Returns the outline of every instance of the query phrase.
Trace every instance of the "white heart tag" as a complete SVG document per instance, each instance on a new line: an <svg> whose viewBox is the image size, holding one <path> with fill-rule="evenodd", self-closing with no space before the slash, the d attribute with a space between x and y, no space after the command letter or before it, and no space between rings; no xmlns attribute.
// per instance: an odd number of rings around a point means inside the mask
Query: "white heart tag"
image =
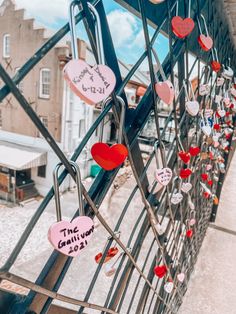
<svg viewBox="0 0 236 314"><path fill-rule="evenodd" d="M174 286L173 282L168 282L164 285L164 289L169 295L173 290Z"/></svg>
<svg viewBox="0 0 236 314"><path fill-rule="evenodd" d="M219 113L220 117L224 117L226 113L227 112L223 109L219 109L221 110L218 110L218 115Z"/></svg>
<svg viewBox="0 0 236 314"><path fill-rule="evenodd" d="M160 224L156 224L155 227L158 234L159 235L161 236L162 235L165 233L165 229L164 226L163 226Z"/></svg>
<svg viewBox="0 0 236 314"><path fill-rule="evenodd" d="M181 189L184 193L188 193L192 188L192 184L188 182L187 183L183 183L181 187Z"/></svg>
<svg viewBox="0 0 236 314"><path fill-rule="evenodd" d="M199 107L200 107L198 102L196 101L187 101L186 104L186 109L189 114L193 116L196 116L199 112Z"/></svg>
<svg viewBox="0 0 236 314"><path fill-rule="evenodd" d="M170 181L171 181L172 175L172 170L169 168L161 168L163 169L158 169L155 171L155 175L156 179L161 185L166 186L167 186Z"/></svg>
<svg viewBox="0 0 236 314"><path fill-rule="evenodd" d="M185 274L183 273L179 273L177 276L177 280L182 283L183 283L185 278Z"/></svg>
<svg viewBox="0 0 236 314"><path fill-rule="evenodd" d="M215 95L215 102L219 104L221 101L222 100L222 96L220 95Z"/></svg>
<svg viewBox="0 0 236 314"><path fill-rule="evenodd" d="M171 198L171 203L175 205L180 203L182 201L183 197L184 196L180 193L174 193Z"/></svg>
<svg viewBox="0 0 236 314"><path fill-rule="evenodd" d="M212 117L213 113L213 110L211 109L205 109L204 113L204 117L207 118L208 118Z"/></svg>
<svg viewBox="0 0 236 314"><path fill-rule="evenodd" d="M207 84L202 84L204 85L200 85L199 90L199 94L202 96L204 96L210 93L210 86Z"/></svg>
<svg viewBox="0 0 236 314"><path fill-rule="evenodd" d="M201 128L203 132L203 133L208 136L210 136L210 135L212 131L211 127L209 125L205 125Z"/></svg>

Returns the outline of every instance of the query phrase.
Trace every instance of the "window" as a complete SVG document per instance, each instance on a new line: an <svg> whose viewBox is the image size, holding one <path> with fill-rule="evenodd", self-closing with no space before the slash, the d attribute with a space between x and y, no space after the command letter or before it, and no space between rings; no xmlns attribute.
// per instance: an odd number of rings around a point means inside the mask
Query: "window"
<svg viewBox="0 0 236 314"><path fill-rule="evenodd" d="M10 36L9 34L5 34L3 37L3 58L9 58L10 56Z"/></svg>
<svg viewBox="0 0 236 314"><path fill-rule="evenodd" d="M21 81L17 86L21 93L23 94L23 81ZM19 71L20 67L16 67L18 68L15 68L15 74Z"/></svg>
<svg viewBox="0 0 236 314"><path fill-rule="evenodd" d="M44 125L47 129L48 127L48 117L46 116L39 116L39 117L41 121ZM38 131L37 135L38 137L42 137L43 139L43 137L39 131Z"/></svg>
<svg viewBox="0 0 236 314"><path fill-rule="evenodd" d="M45 178L46 176L46 165L42 165L44 166L40 166L38 167L37 176L40 177Z"/></svg>
<svg viewBox="0 0 236 314"><path fill-rule="evenodd" d="M50 79L51 73L50 69L49 69L44 68L40 70L40 76L39 93L39 97L42 98L49 99L50 95L50 85L51 77Z"/></svg>

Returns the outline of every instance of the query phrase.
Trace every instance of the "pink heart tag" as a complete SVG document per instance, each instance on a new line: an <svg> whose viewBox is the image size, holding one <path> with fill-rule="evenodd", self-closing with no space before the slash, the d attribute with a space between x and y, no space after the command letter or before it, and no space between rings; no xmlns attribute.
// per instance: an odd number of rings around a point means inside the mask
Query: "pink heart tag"
<svg viewBox="0 0 236 314"><path fill-rule="evenodd" d="M179 282L183 283L185 278L185 274L183 273L179 273L177 276L177 278Z"/></svg>
<svg viewBox="0 0 236 314"><path fill-rule="evenodd" d="M87 246L90 239L94 231L94 224L92 219L86 216L81 216L76 218L71 222L66 221L62 221L55 223L49 228L48 235L48 239L54 248L63 254L69 256L74 257L79 255L82 249L83 249Z"/></svg>
<svg viewBox="0 0 236 314"><path fill-rule="evenodd" d="M200 84L199 90L199 94L202 96L204 96L210 93L210 86L207 84L202 84L201 86Z"/></svg>
<svg viewBox="0 0 236 314"><path fill-rule="evenodd" d="M196 101L187 101L186 104L186 109L188 113L192 116L196 116L199 112L199 107L200 107L198 102Z"/></svg>
<svg viewBox="0 0 236 314"><path fill-rule="evenodd" d="M172 177L172 170L169 168L164 168L156 170L155 175L156 179L161 185L166 186L167 186L170 181Z"/></svg>
<svg viewBox="0 0 236 314"><path fill-rule="evenodd" d="M157 94L160 98L162 100L167 104L169 105L172 104L175 94L174 88L172 83L169 81L167 80L163 82L159 82L155 84L155 89Z"/></svg>
<svg viewBox="0 0 236 314"><path fill-rule="evenodd" d="M216 86L218 86L218 87L223 85L225 80L223 79L225 78L219 77L218 77L216 82Z"/></svg>
<svg viewBox="0 0 236 314"><path fill-rule="evenodd" d="M116 78L112 70L108 66L104 65L96 65L91 68L85 61L79 60L72 60L68 62L64 68L64 77L68 83L72 91L83 100L87 103L91 105L97 104L107 98L111 94L115 87L116 82Z"/></svg>

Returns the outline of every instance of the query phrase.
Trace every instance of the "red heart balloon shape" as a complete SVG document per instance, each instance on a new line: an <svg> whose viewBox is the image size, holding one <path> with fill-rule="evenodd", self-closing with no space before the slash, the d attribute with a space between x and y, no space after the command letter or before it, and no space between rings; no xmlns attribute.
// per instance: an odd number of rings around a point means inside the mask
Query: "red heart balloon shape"
<svg viewBox="0 0 236 314"><path fill-rule="evenodd" d="M173 33L179 38L184 38L190 34L193 30L195 25L193 20L190 18L186 18L184 19L179 16L174 16L176 17L173 17L171 22L172 28Z"/></svg>
<svg viewBox="0 0 236 314"><path fill-rule="evenodd" d="M209 186L212 186L213 185L213 181L212 180L208 180L207 182Z"/></svg>
<svg viewBox="0 0 236 314"><path fill-rule="evenodd" d="M214 124L213 128L216 130L220 130L221 126L220 128L220 124L216 124L218 123Z"/></svg>
<svg viewBox="0 0 236 314"><path fill-rule="evenodd" d="M180 158L185 164L189 163L190 159L190 154L183 151L180 151L178 154Z"/></svg>
<svg viewBox="0 0 236 314"><path fill-rule="evenodd" d="M220 71L221 67L221 64L217 61L212 61L211 64L212 70L216 72L216 73Z"/></svg>
<svg viewBox="0 0 236 314"><path fill-rule="evenodd" d="M185 179L189 177L192 173L191 169L187 168L185 169L181 169L180 173L180 177L183 179Z"/></svg>
<svg viewBox="0 0 236 314"><path fill-rule="evenodd" d="M154 268L154 272L157 277L161 278L165 276L167 272L167 267L164 265L160 265L162 266L157 266Z"/></svg>
<svg viewBox="0 0 236 314"><path fill-rule="evenodd" d="M200 148L199 147L195 147L191 146L189 150L190 155L193 156L197 156L200 152Z"/></svg>
<svg viewBox="0 0 236 314"><path fill-rule="evenodd" d="M204 51L208 51L212 48L213 44L213 41L211 37L210 36L206 36L202 34L198 37L198 40L199 44Z"/></svg>
<svg viewBox="0 0 236 314"><path fill-rule="evenodd" d="M201 177L203 181L206 181L208 178L208 174L204 173L200 175L202 176Z"/></svg>
<svg viewBox="0 0 236 314"><path fill-rule="evenodd" d="M93 157L93 158L103 169L108 170L112 170L116 168L123 163L128 155L128 151L126 147L122 144L115 144L110 147L110 146L104 143L99 142L99 143L94 144L91 149L91 153Z"/></svg>
<svg viewBox="0 0 236 314"><path fill-rule="evenodd" d="M191 238L193 235L193 231L194 230L190 229L186 231L186 236L187 238Z"/></svg>

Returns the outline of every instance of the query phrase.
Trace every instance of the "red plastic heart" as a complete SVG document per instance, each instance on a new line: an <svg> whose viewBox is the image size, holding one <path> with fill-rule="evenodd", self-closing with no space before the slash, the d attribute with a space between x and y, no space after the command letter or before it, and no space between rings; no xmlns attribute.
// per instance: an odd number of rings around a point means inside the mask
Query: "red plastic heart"
<svg viewBox="0 0 236 314"><path fill-rule="evenodd" d="M191 169L187 168L185 169L181 169L180 173L180 177L183 179L185 179L189 177L192 173Z"/></svg>
<svg viewBox="0 0 236 314"><path fill-rule="evenodd" d="M190 229L186 231L186 236L187 238L191 238L193 235L193 231L194 230Z"/></svg>
<svg viewBox="0 0 236 314"><path fill-rule="evenodd" d="M211 195L207 192L203 192L203 195L207 200L210 196Z"/></svg>
<svg viewBox="0 0 236 314"><path fill-rule="evenodd" d="M183 151L180 151L178 154L180 158L185 164L189 163L190 159L190 154Z"/></svg>
<svg viewBox="0 0 236 314"><path fill-rule="evenodd" d="M112 170L116 168L122 164L125 160L128 155L128 151L126 147L122 144L115 144L110 147L110 146L104 143L99 142L99 143L94 144L91 149L91 153L93 157L93 158L97 163L99 165L104 169L107 170Z"/></svg>
<svg viewBox="0 0 236 314"><path fill-rule="evenodd" d="M216 123L216 125L215 123L213 127L214 129L215 130L220 130L221 127L220 124Z"/></svg>
<svg viewBox="0 0 236 314"><path fill-rule="evenodd" d="M107 256L105 258L104 263L108 262L108 261L116 255L117 255L118 251L118 248L117 247L113 247L109 249L107 253ZM95 258L96 263L100 263L101 260L103 255L104 254L100 253L96 255Z"/></svg>
<svg viewBox="0 0 236 314"><path fill-rule="evenodd" d="M210 36L206 36L202 34L198 37L198 40L199 44L204 51L208 51L212 48L213 44L213 41L211 37Z"/></svg>
<svg viewBox="0 0 236 314"><path fill-rule="evenodd" d="M206 181L208 178L208 174L204 173L200 175L202 176L201 177L203 181Z"/></svg>
<svg viewBox="0 0 236 314"><path fill-rule="evenodd" d="M211 186L213 185L213 181L212 180L208 180L207 183L210 187Z"/></svg>
<svg viewBox="0 0 236 314"><path fill-rule="evenodd" d="M216 72L216 73L220 71L221 67L221 64L217 61L212 61L211 64L212 70Z"/></svg>
<svg viewBox="0 0 236 314"><path fill-rule="evenodd" d="M198 147L193 147L191 146L189 150L190 155L193 156L197 156L200 152L200 148Z"/></svg>
<svg viewBox="0 0 236 314"><path fill-rule="evenodd" d="M162 266L157 266L154 268L154 272L157 277L162 278L166 275L167 271L167 267L164 265L160 265Z"/></svg>
<svg viewBox="0 0 236 314"><path fill-rule="evenodd" d="M190 34L193 30L195 25L193 20L190 18L186 18L184 19L179 16L174 16L176 17L173 17L171 22L172 28L173 33L179 38L184 38Z"/></svg>

